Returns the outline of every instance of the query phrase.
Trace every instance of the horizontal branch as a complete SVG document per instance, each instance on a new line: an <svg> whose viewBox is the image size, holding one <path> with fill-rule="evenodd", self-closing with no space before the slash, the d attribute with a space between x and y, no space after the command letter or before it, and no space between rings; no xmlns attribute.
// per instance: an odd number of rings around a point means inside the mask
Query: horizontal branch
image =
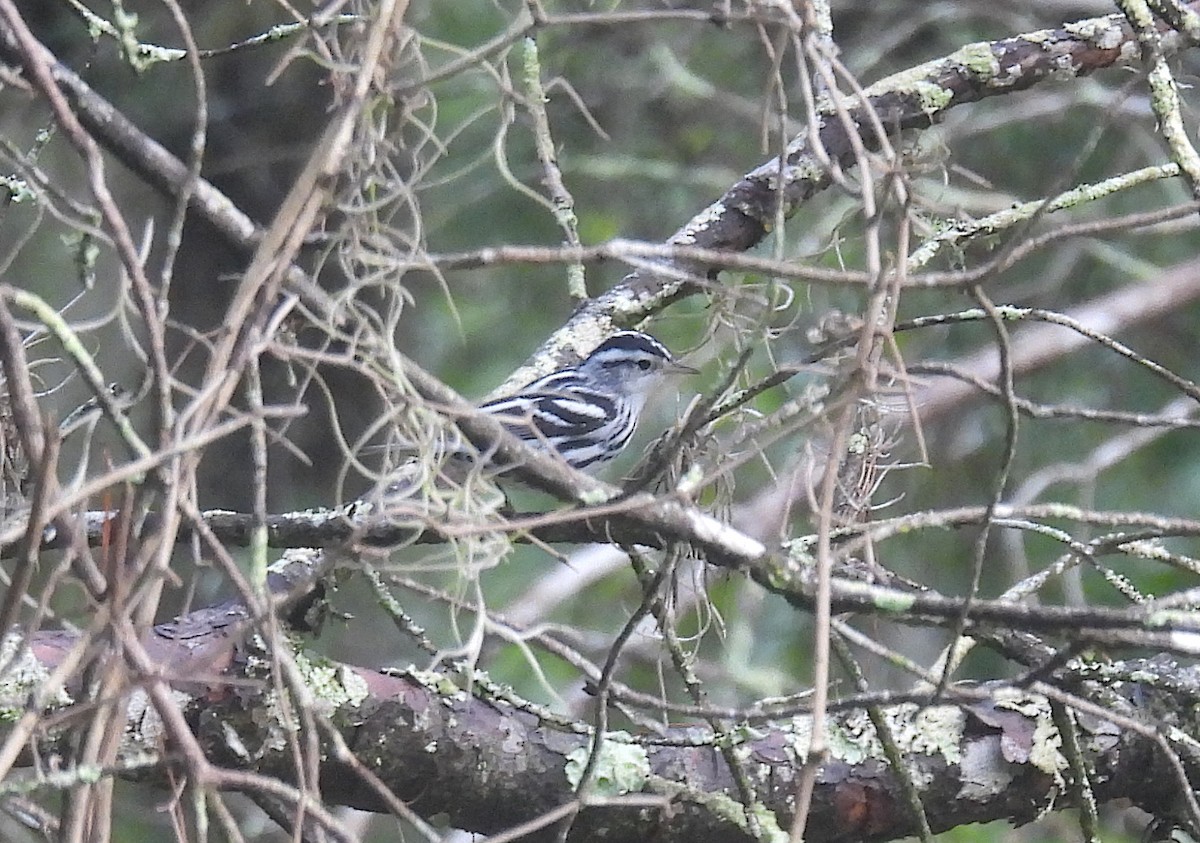
<svg viewBox="0 0 1200 843"><path fill-rule="evenodd" d="M317 715L328 719L361 764L422 817L445 816L454 827L490 834L531 821L575 800L570 775L589 745L585 724L565 729L507 702L480 699L444 675L409 670L395 676L292 653ZM718 743L731 743L748 761L760 819L769 827L787 828L795 780L807 753L806 716L719 736L700 726L675 727L649 740L609 734L598 770L604 807L584 807L574 821L571 839L651 839L673 841L749 840L746 821ZM1047 698L1018 690L973 686L950 689L948 702L928 698L879 710L918 782L930 825L936 830L997 819L1027 822L1047 807L1069 805L1078 789L1063 787L1065 764ZM179 695L178 699L208 758L223 767L294 779L295 769L273 684L264 669L271 657L230 658L229 631L208 609L152 629L144 643ZM1091 682L1112 681L1105 701L1113 719L1080 718L1081 740L1097 800L1125 798L1160 817L1173 815L1177 775L1152 733L1121 726L1147 714L1190 735L1197 730L1185 720L1200 689L1200 673L1159 660L1088 668ZM915 833L873 723L861 709L839 712L830 725L832 753L820 769L807 840L882 839ZM0 685L0 710L20 712L75 639L71 634L42 632L32 636L26 656L17 658ZM385 801L326 745L320 754L322 799L371 811L388 811ZM151 710L131 702L124 749L126 755L160 751L161 728ZM635 807L621 809L621 797L642 796ZM72 700L60 697L55 707L69 706Z"/></svg>
<svg viewBox="0 0 1200 843"><path fill-rule="evenodd" d="M607 505L523 517L516 515L484 525L477 520L419 525L412 520L397 522L358 503L336 510L316 509L267 517L265 525L268 546L280 548L356 549L446 542L448 537L483 531L511 531L515 540L560 543L620 542L662 548L674 543L686 543L705 561L746 573L760 585L806 611L814 607L812 563L799 539L788 548L769 552L751 538L697 510L649 495L639 495ZM1158 610L1153 603L1122 609L1093 606L1060 606L999 600L973 599L967 630L977 631L999 628L1070 634L1081 642L1108 630L1139 632L1143 637L1128 643L1200 655L1200 617L1191 611ZM899 585L870 584L851 577L834 577L832 592L833 611L872 614L909 622L942 623L959 619L964 600L930 591L915 592ZM1071 507L1053 503L995 509L994 517L1051 520L1075 516L1094 526L1141 528L1136 539L1200 534L1200 521L1125 513L1085 513ZM230 546L249 547L257 522L252 514L215 510L203 513L204 523L215 538ZM896 530L908 533L926 526L948 527L977 525L986 514L982 506L896 520ZM85 515L88 542L98 546L105 538L105 524L117 513L92 512ZM302 580L314 589L331 562L316 550L284 561L293 566L320 560L320 569ZM878 542L890 532L890 521L869 525ZM302 590L301 578L292 573L288 586L295 592ZM44 548L54 548L66 540L49 535ZM191 537L185 524L178 533L181 541ZM962 561L946 560L947 568ZM145 526L153 528L153 515Z"/></svg>

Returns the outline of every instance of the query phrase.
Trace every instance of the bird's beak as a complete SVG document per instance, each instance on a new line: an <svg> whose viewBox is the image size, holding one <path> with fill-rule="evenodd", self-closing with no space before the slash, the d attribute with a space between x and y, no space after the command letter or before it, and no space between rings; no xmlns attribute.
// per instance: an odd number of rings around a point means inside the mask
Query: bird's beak
<svg viewBox="0 0 1200 843"><path fill-rule="evenodd" d="M665 374L682 375L691 375L698 374L700 370L694 367L683 364L677 361L672 361L664 367L663 371Z"/></svg>

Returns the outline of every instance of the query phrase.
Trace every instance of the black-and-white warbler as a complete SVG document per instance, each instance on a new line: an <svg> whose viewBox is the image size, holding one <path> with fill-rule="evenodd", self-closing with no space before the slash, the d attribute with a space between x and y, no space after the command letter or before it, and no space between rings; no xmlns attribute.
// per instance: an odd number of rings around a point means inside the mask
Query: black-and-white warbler
<svg viewBox="0 0 1200 843"><path fill-rule="evenodd" d="M590 471L617 456L628 445L647 399L672 374L694 374L698 370L678 362L666 347L649 335L638 331L621 331L610 336L578 364L555 371L527 385L514 395L483 403L480 409L496 417L513 434L535 448L554 451L575 468Z"/></svg>

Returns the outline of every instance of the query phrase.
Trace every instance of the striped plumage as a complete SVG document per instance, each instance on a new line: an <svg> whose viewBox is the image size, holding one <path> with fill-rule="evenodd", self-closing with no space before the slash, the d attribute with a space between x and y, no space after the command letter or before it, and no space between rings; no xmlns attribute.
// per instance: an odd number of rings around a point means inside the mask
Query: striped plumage
<svg viewBox="0 0 1200 843"><path fill-rule="evenodd" d="M534 447L554 450L576 469L591 470L618 455L630 441L647 398L671 374L695 373L695 369L678 363L666 347L649 335L635 331L621 331L607 338L586 358L576 365L556 371L531 383L515 395L484 403L481 409L497 417L508 430Z"/></svg>

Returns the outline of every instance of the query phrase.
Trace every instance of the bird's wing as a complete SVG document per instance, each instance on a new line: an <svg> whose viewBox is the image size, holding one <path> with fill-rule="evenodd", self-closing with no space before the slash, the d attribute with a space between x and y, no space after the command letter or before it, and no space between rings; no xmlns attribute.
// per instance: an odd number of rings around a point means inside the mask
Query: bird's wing
<svg viewBox="0 0 1200 843"><path fill-rule="evenodd" d="M586 436L599 430L615 418L618 410L612 397L588 388L575 373L561 372L538 381L529 388L513 396L494 400L481 405L481 409L499 419L508 430L524 440L546 439L551 441Z"/></svg>

